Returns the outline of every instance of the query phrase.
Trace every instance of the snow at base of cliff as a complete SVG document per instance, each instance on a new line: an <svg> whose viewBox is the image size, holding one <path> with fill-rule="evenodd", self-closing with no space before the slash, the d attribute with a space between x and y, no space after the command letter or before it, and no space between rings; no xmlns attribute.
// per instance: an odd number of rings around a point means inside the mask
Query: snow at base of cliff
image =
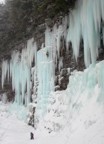
<svg viewBox="0 0 104 144"><path fill-rule="evenodd" d="M49 103L48 103L46 115L43 117L41 117L41 121L37 124L37 128L36 130L26 124L26 116L28 112L28 110L22 106L21 107L15 104L6 104L0 103L0 144L56 144L104 144L104 75L103 77L104 73L103 74L104 68L104 61L102 61L95 66L91 65L88 69L84 70L84 72L80 72L74 71L71 75L69 79L69 84L67 88L67 90L58 92L51 93L49 97ZM34 132L34 140L30 140L30 132ZM40 109L37 109L37 115L39 110Z"/></svg>

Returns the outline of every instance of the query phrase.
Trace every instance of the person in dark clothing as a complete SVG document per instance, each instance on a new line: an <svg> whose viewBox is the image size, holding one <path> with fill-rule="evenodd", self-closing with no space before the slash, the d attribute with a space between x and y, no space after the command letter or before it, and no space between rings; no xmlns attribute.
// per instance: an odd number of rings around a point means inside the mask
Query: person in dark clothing
<svg viewBox="0 0 104 144"><path fill-rule="evenodd" d="M34 139L34 135L31 131L30 133L30 139L33 140Z"/></svg>

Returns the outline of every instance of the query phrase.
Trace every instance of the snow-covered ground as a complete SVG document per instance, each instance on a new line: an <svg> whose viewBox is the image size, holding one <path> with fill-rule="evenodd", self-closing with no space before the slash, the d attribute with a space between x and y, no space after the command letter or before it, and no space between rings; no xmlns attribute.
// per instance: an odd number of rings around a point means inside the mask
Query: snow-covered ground
<svg viewBox="0 0 104 144"><path fill-rule="evenodd" d="M8 106L4 104L3 103L1 107L0 105L0 144L35 144L33 143L40 144L64 144L69 144L67 143L76 144L84 144L82 143L89 144L104 144L104 111L103 107L96 104L95 103L94 99L92 99L91 102L87 103L84 109L81 110L80 114L74 117L74 115L72 118L70 117L64 129L58 133L51 135L53 134L45 134L45 129L42 129L42 131L35 131L32 127L28 126L25 122L19 119L18 119L16 114L12 114L12 116L10 112L8 112ZM34 134L34 140L30 140L30 132L33 132Z"/></svg>
<svg viewBox="0 0 104 144"><path fill-rule="evenodd" d="M48 105L46 114L40 122L36 130L26 124L26 121L23 121L26 117L27 110L21 106L22 107L19 107L15 104L6 104L0 103L0 144L56 144L104 144L104 98L103 85L104 87L103 71L104 61L103 61L94 66L92 65L87 69L83 72L73 72L70 77L69 82L68 88L64 91L51 93L50 97L49 98L49 103ZM30 140L30 132L34 132L34 140Z"/></svg>
<svg viewBox="0 0 104 144"><path fill-rule="evenodd" d="M0 104L0 144L28 144L29 142L29 131L30 129L27 125L27 124L22 121L18 119L15 113L11 114L8 110L10 106L11 105Z"/></svg>

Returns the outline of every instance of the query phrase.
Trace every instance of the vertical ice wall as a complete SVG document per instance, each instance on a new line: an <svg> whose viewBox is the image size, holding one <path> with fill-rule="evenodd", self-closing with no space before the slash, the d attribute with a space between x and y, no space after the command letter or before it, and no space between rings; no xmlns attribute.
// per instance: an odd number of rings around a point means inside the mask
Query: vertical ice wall
<svg viewBox="0 0 104 144"><path fill-rule="evenodd" d="M48 102L48 97L50 92L53 91L54 91L54 73L53 68L54 70L53 65L54 67L53 62L53 61L51 57L49 56L47 56L47 48L45 47L46 48L42 48L37 54L37 76L39 85L38 86L38 92L37 90L38 96L38 103L42 110L42 114L44 112Z"/></svg>
<svg viewBox="0 0 104 144"><path fill-rule="evenodd" d="M4 85L5 78L7 78L7 73L9 73L9 65L7 60L6 60L2 62L2 89ZM8 77L9 77L9 76L8 75Z"/></svg>

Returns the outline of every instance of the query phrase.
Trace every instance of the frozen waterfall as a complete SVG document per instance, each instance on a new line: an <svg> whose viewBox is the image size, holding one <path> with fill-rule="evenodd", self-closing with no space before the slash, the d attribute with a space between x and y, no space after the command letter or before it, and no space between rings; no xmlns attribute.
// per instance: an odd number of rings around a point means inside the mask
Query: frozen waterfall
<svg viewBox="0 0 104 144"><path fill-rule="evenodd" d="M10 62L6 61L8 60L3 61L2 66L2 88L7 77L12 80L12 88L15 92L15 101L19 104L23 104L27 105L31 101L32 97L32 94L37 95L38 99L41 104L41 105L45 105L46 102L47 104L47 99L50 92L55 90L54 89L54 85L55 69L57 65L57 61L59 60L59 72L63 65L63 60L60 56L61 43L61 39L65 38L67 49L70 41L72 43L73 53L74 57L75 55L76 62L79 55L79 51L80 43L81 39L83 39L84 45L84 59L86 67L88 67L91 63L94 64L96 63L96 59L98 55L98 50L100 46L100 40L101 22L104 23L104 0L78 0L77 4L76 2L75 10L70 11L70 12L69 16L65 16L62 20L62 23L58 26L56 23L51 29L47 26L46 25L45 38L45 44L42 44L42 46L41 50L37 51L38 50L36 42L34 42L33 38L29 40L28 40L26 48L23 49L21 53L16 51L13 52ZM102 25L103 37L103 44L104 42L104 25ZM37 90L36 87L36 83L38 83L37 88ZM32 89L32 88L36 89L36 91Z"/></svg>

